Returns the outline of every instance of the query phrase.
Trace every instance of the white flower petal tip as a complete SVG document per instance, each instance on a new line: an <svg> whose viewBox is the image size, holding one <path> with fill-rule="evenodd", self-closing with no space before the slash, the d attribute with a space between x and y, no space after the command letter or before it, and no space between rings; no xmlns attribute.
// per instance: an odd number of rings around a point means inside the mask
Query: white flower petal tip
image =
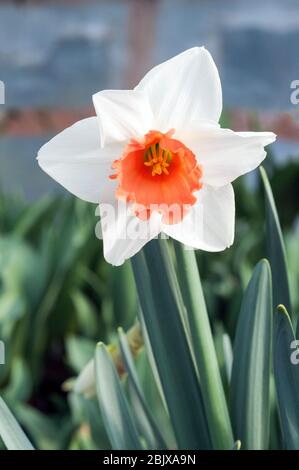
<svg viewBox="0 0 299 470"><path fill-rule="evenodd" d="M276 134L272 132L262 131L264 132L238 132L237 134L245 139L250 138L255 138L258 142L258 139L261 146L265 147L275 142L277 138Z"/></svg>
<svg viewBox="0 0 299 470"><path fill-rule="evenodd" d="M58 134L41 148L38 153L37 159L40 166L44 171L74 195L85 201L98 204L101 201L109 201L114 199L115 185L108 179L111 172L111 165L115 158L120 154L122 147L116 144L101 149L100 144L100 131L97 117L92 117L80 121Z"/></svg>
<svg viewBox="0 0 299 470"><path fill-rule="evenodd" d="M185 51L178 55L155 67L147 73L135 89L144 91L148 96L159 130L166 131L172 128L178 128L187 126L191 121L205 121L218 122L222 111L222 93L221 84L217 68L209 52L203 47L195 47Z"/></svg>

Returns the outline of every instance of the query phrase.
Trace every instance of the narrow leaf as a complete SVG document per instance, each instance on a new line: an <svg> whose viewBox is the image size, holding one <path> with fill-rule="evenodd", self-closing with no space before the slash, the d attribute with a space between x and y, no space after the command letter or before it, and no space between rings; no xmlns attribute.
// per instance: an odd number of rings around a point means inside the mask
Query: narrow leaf
<svg viewBox="0 0 299 470"><path fill-rule="evenodd" d="M178 444L181 449L207 449L211 446L206 419L204 411L201 390L183 322L184 313L180 310L181 306L177 290L177 282L173 264L168 249L166 240L154 240L147 244L142 253L138 253L132 260L137 289L145 324L160 378L166 402Z"/></svg>
<svg viewBox="0 0 299 470"><path fill-rule="evenodd" d="M234 346L234 356L231 381L231 404L232 418L235 434L242 441L242 448L252 450L267 449L269 444L270 402L270 375L271 353L272 323L272 297L271 274L269 263L265 260L261 260L257 265L244 296L237 328Z"/></svg>
<svg viewBox="0 0 299 470"><path fill-rule="evenodd" d="M299 347L299 342L295 340L295 337L290 318L284 306L280 305L277 310L274 323L274 342L273 346L274 354L274 373L278 405L284 444L287 449L299 449Z"/></svg>
<svg viewBox="0 0 299 470"><path fill-rule="evenodd" d="M287 310L291 312L290 290L289 286L287 264L285 247L280 224L274 199L270 184L266 172L262 166L260 170L265 193L266 217L266 236L267 252L271 267L273 282L273 303L276 308L280 303L286 306Z"/></svg>
<svg viewBox="0 0 299 470"><path fill-rule="evenodd" d="M134 399L135 411L138 407L137 419L143 432L143 434L147 441L150 449L165 449L166 445L147 405L145 399L139 380L130 349L127 338L121 327L118 331L119 337L120 347L128 377Z"/></svg>
<svg viewBox="0 0 299 470"><path fill-rule="evenodd" d="M230 419L220 373L209 319L207 311L194 251L186 248L181 244L175 243L179 277L189 322L193 347L200 378L204 404L211 437L214 449L231 449L234 441Z"/></svg>
<svg viewBox="0 0 299 470"><path fill-rule="evenodd" d="M20 426L1 397L0 398L0 435L4 443L8 450L35 450Z"/></svg>
<svg viewBox="0 0 299 470"><path fill-rule="evenodd" d="M113 449L116 450L137 450L142 448L132 415L115 367L107 349L101 342L96 346L95 360L96 382L97 394L105 426Z"/></svg>
<svg viewBox="0 0 299 470"><path fill-rule="evenodd" d="M229 335L225 332L222 339L223 343L223 351L225 368L226 372L227 382L230 384L233 359L233 353L231 341Z"/></svg>

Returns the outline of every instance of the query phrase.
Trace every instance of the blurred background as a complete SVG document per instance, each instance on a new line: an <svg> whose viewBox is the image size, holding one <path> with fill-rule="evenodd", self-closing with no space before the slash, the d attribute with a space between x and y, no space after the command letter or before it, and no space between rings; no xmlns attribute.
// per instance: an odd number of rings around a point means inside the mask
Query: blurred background
<svg viewBox="0 0 299 470"><path fill-rule="evenodd" d="M219 69L222 82L224 106L222 124L235 130L272 130L279 136L266 162L286 238L294 306L298 307L299 268L294 261L299 250L298 225L299 199L299 107L290 102L291 82L299 79L299 4L297 0L130 0L2 1L0 5L0 78L6 86L5 104L0 106L0 338L6 345L6 365L0 365L0 391L38 448L108 448L107 439L99 421L92 421L99 412L96 403L68 392L71 387L69 378L77 375L92 355L96 340L114 342L116 326L131 327L136 316L136 298L130 263L116 269L104 263L100 243L94 236L94 207L75 200L40 170L35 160L39 147L55 134L79 119L94 114L91 97L94 92L107 88L133 87L152 66L190 47L203 44L212 54ZM240 179L234 185L237 195L237 230L234 248L218 255L199 253L198 259L216 341L226 330L233 336L242 293L255 262L265 254L262 239L264 219L263 199L257 173ZM154 395L149 384L148 393ZM146 367L141 360L141 371Z"/></svg>

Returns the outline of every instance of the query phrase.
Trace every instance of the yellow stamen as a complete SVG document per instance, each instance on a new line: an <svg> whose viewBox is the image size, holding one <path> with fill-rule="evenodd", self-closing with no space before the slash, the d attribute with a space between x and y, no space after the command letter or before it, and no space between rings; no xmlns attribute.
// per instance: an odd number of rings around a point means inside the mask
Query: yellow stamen
<svg viewBox="0 0 299 470"><path fill-rule="evenodd" d="M162 149L158 143L152 145L145 151L144 158L144 165L148 167L153 167L151 172L152 176L164 174L168 176L169 172L167 169L170 165L172 158L172 153L167 149Z"/></svg>

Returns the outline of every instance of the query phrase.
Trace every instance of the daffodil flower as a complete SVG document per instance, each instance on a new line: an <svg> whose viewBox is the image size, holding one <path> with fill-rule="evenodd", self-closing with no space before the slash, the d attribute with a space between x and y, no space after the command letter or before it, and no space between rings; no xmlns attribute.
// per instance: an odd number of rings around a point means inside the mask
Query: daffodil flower
<svg viewBox="0 0 299 470"><path fill-rule="evenodd" d="M221 251L233 244L235 213L234 191L231 183L238 177L256 168L266 156L264 147L274 141L276 136L271 132L235 132L220 127L219 120L222 110L222 89L217 68L209 52L204 48L194 47L153 68L133 90L104 90L92 96L97 116L81 120L55 137L41 148L38 155L38 161L42 169L72 193L83 200L98 204L103 218L103 207L109 205L115 209L115 216L101 224L106 261L118 266L139 251L145 243L162 232L193 248L211 251ZM128 227L133 232L139 236L128 236Z"/></svg>

